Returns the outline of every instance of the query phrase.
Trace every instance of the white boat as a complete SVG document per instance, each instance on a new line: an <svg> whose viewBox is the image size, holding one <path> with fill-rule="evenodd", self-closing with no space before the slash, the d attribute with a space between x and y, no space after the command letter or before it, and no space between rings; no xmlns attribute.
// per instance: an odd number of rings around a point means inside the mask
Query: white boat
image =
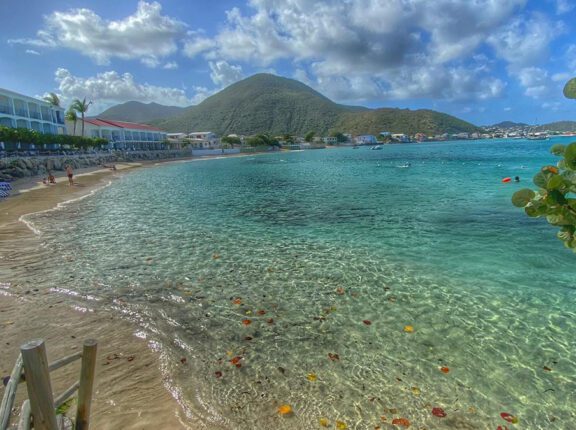
<svg viewBox="0 0 576 430"><path fill-rule="evenodd" d="M549 138L547 134L535 134L533 135L528 135L527 138L529 140L549 140Z"/></svg>

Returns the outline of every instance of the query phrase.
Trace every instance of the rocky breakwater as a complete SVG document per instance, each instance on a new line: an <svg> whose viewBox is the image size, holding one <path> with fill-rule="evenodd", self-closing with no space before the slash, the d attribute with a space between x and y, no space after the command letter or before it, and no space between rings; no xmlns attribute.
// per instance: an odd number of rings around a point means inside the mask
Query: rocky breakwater
<svg viewBox="0 0 576 430"><path fill-rule="evenodd" d="M188 157L191 155L190 151L115 151L90 154L60 155L56 156L36 156L8 157L0 159L0 181L11 181L22 178L42 175L46 175L48 171L64 171L67 165L71 165L75 169L100 166L124 162L135 162L149 160L158 160L182 158Z"/></svg>

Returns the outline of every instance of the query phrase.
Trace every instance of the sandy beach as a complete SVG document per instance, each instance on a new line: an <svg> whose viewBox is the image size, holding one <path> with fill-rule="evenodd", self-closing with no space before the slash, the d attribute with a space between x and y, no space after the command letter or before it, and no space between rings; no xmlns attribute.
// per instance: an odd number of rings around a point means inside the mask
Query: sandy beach
<svg viewBox="0 0 576 430"><path fill-rule="evenodd" d="M136 336L134 327L117 316L98 310L74 309L61 298L47 291L41 291L30 285L9 284L12 279L0 279L0 326L2 334L0 353L0 373L4 376L9 375L19 352L19 345L31 339L45 338L49 361L68 355L81 348L83 340L89 338L97 339L99 344L96 381L92 411L92 429L121 429L193 428L184 422L190 422L176 399L178 393L172 389L168 377L161 372L159 354L147 340ZM86 169L75 172L75 186L69 187L67 177L57 177L57 185L43 185L40 178L31 178L13 183L17 195L0 203L0 266L14 267L20 258L27 256L41 245L41 240L19 219L22 215L51 209L61 202L81 197L115 180L126 171L143 166L139 163L117 164L117 170L103 169ZM54 392L60 393L78 378L79 363L59 370L52 375ZM18 388L16 407L20 405L26 394L25 383Z"/></svg>

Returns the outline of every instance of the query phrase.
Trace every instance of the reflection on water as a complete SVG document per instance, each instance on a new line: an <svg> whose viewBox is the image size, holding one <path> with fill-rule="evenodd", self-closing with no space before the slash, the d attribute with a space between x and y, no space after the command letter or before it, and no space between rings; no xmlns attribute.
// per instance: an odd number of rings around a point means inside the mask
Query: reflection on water
<svg viewBox="0 0 576 430"><path fill-rule="evenodd" d="M324 418L334 427L339 420L349 428L393 428L392 421L405 418L417 429L491 429L508 424L500 415L507 412L519 418L518 429L569 428L574 421L575 371L574 256L565 250L544 223L526 218L508 202L518 184L501 185L500 177L533 172L550 158L543 143L517 142L387 146L382 151L342 150L289 153L166 166L130 174L96 195L58 211L36 215L32 221L41 232L44 249L35 255L14 252L10 274L18 283L50 288L80 306L113 308L140 326L140 335L153 339L164 352L164 363L188 406L210 428L256 429L285 428L319 428ZM279 415L278 407L287 403L295 413ZM446 417L434 416L432 408L442 408ZM410 168L398 169L393 166L410 162Z"/></svg>

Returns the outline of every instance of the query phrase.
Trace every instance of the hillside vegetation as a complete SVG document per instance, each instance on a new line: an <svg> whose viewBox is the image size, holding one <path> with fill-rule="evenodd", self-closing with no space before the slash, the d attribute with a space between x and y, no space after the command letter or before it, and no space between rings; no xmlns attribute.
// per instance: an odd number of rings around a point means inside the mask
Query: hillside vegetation
<svg viewBox="0 0 576 430"><path fill-rule="evenodd" d="M341 115L335 126L339 129L354 134L366 133L376 135L384 130L393 133L403 133L411 135L421 132L427 135L434 135L446 133L475 132L480 131L479 128L467 122L450 115L430 110L417 110L384 108L363 112L346 113Z"/></svg>
<svg viewBox="0 0 576 430"><path fill-rule="evenodd" d="M572 132L576 131L576 121L560 121L546 124L534 128L534 130L539 132L543 131L564 132Z"/></svg>
<svg viewBox="0 0 576 430"><path fill-rule="evenodd" d="M174 106L166 106L156 103L149 103L147 104L135 101L131 101L115 106L110 108L98 115L99 118L122 121L142 123L169 118L182 114L185 109L186 108Z"/></svg>
<svg viewBox="0 0 576 430"><path fill-rule="evenodd" d="M304 135L311 130L322 136L332 132L341 132L357 134L377 134L383 131L413 134L419 132L431 134L470 132L481 131L478 127L452 116L430 110L421 110L413 111L406 109L375 109L337 104L308 86L298 81L269 74L257 74L234 84L208 98L198 105L186 108L173 117L148 122L170 132L212 131L220 135L230 134L251 135L259 133Z"/></svg>

